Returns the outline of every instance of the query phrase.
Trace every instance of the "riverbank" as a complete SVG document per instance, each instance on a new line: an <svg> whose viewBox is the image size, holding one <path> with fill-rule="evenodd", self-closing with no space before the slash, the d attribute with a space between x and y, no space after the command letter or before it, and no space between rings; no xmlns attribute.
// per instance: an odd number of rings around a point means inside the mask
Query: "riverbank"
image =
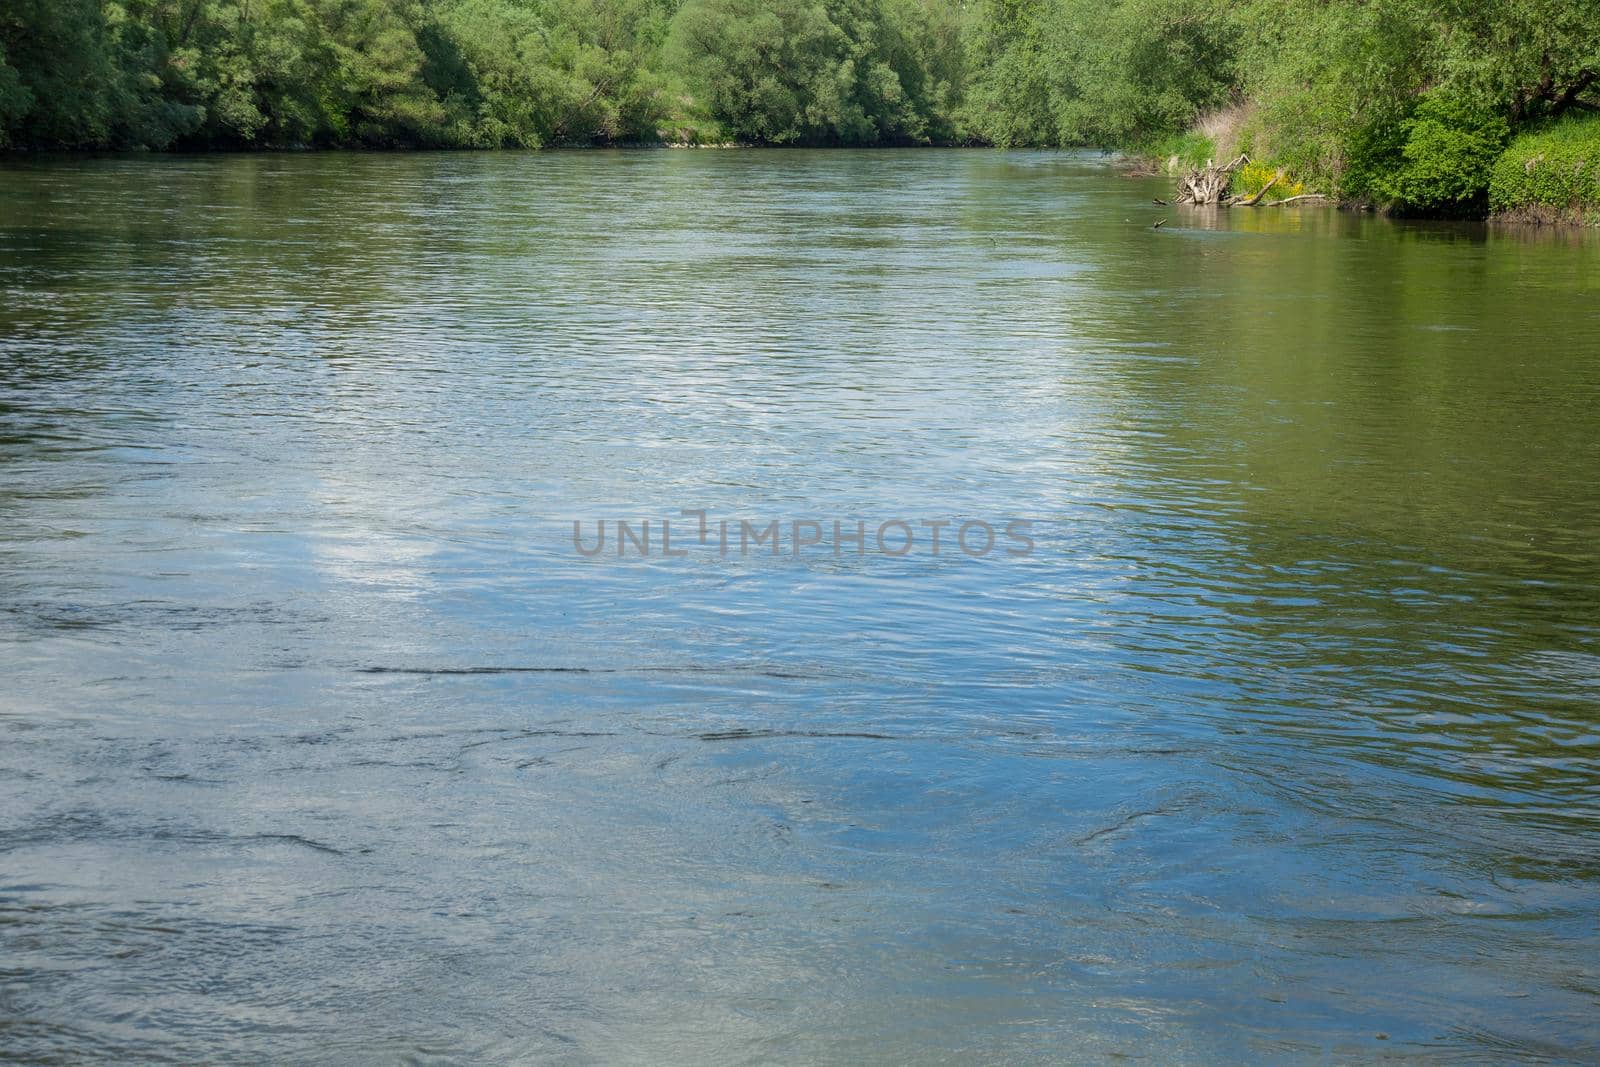
<svg viewBox="0 0 1600 1067"><path fill-rule="evenodd" d="M1322 194L1328 204L1347 210L1373 211L1404 217L1487 221L1518 225L1600 226L1600 115L1561 118L1514 136L1503 134L1499 140L1446 137L1445 127L1427 132L1435 151L1409 146L1386 173L1364 178L1361 195L1352 195L1344 181L1296 174L1291 161L1271 158L1249 159L1235 170L1224 193L1245 200L1271 187L1279 200L1304 194ZM1165 175L1179 182L1212 164L1242 156L1261 139L1255 110L1241 106L1205 115L1182 134L1138 148L1133 155L1135 169ZM1443 194L1430 197L1417 194L1423 182Z"/></svg>
<svg viewBox="0 0 1600 1067"><path fill-rule="evenodd" d="M1508 225L1600 228L1600 117L1565 122L1513 140L1495 160L1485 201L1481 209L1432 211L1367 197L1341 196L1336 186L1304 180L1276 162L1248 159L1234 171L1222 194L1236 207L1265 208L1311 205L1407 218L1489 222ZM1130 175L1168 177L1181 192L1185 177L1221 159L1215 137L1194 129L1175 138L1125 151L1122 168ZM604 150L642 152L667 150L800 149L836 150L959 149L997 151L996 146L978 143L947 143L908 145L825 146L718 141L672 141L659 139L583 145L560 145L528 151ZM210 155L345 152L392 154L472 153L497 149L353 145L311 145L298 143L177 150L180 155ZM36 149L0 148L0 163L78 156L163 155L148 149Z"/></svg>

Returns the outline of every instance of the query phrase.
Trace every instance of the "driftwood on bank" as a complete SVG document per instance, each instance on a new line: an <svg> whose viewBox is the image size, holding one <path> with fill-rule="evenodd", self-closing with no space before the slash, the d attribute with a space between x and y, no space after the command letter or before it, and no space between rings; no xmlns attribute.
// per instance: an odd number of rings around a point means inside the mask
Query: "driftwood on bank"
<svg viewBox="0 0 1600 1067"><path fill-rule="evenodd" d="M1258 206L1272 207L1309 199L1323 199L1322 194L1301 194L1261 204L1266 193L1286 177L1281 169L1264 185L1252 195L1248 197L1230 195L1228 191L1235 172L1250 162L1246 155L1241 154L1221 167L1209 160L1204 167L1190 170L1180 177L1178 191L1173 202L1179 204L1253 207Z"/></svg>
<svg viewBox="0 0 1600 1067"><path fill-rule="evenodd" d="M1204 167L1190 170L1180 178L1178 191L1174 202L1182 204L1211 205L1225 203L1234 171L1248 163L1248 157L1242 154L1226 165L1219 167L1209 160Z"/></svg>
<svg viewBox="0 0 1600 1067"><path fill-rule="evenodd" d="M1321 193L1306 193L1268 202L1268 203L1262 206L1273 207L1280 206L1296 202L1308 200L1323 200L1327 199L1326 195Z"/></svg>

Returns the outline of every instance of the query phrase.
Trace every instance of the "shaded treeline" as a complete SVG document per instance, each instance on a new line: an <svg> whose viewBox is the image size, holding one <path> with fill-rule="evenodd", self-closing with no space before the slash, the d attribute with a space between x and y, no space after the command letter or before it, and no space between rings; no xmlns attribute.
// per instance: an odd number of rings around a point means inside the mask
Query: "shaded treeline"
<svg viewBox="0 0 1600 1067"><path fill-rule="evenodd" d="M304 145L507 147L729 138L770 143L915 143L949 139L961 55L954 10L929 0L322 0L0 0L0 142L33 147L222 147Z"/></svg>

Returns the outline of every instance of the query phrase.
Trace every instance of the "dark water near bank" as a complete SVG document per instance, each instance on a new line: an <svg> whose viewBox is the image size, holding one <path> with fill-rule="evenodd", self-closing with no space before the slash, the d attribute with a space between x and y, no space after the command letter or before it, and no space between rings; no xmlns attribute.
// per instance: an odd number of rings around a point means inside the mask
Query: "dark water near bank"
<svg viewBox="0 0 1600 1067"><path fill-rule="evenodd" d="M1600 248L1595 237L1400 224L1315 210L1201 216L1150 205L1166 183L1123 178L1099 160L1043 153L659 153L264 157L4 163L0 203L0 1059L645 1063L1341 1060L1407 1055L1445 1060L1592 1059L1600 1054ZM698 506L720 519L1034 519L1032 557L802 554L587 560L572 550L570 519L659 518Z"/></svg>

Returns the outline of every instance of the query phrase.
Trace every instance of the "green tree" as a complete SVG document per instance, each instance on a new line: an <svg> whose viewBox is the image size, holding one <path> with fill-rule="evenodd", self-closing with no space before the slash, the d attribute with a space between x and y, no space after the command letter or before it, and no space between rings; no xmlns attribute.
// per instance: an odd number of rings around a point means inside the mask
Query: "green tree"
<svg viewBox="0 0 1600 1067"><path fill-rule="evenodd" d="M8 147L12 140L12 130L28 112L32 106L33 99L31 90L24 84L22 76L8 61L3 42L0 42L0 148Z"/></svg>
<svg viewBox="0 0 1600 1067"><path fill-rule="evenodd" d="M949 14L866 0L688 0L674 21L668 56L700 107L732 137L759 143L843 144L920 143L951 133L949 109L959 88L959 59L949 37Z"/></svg>
<svg viewBox="0 0 1600 1067"><path fill-rule="evenodd" d="M447 143L444 107L422 78L426 59L412 27L422 19L420 4L387 0L316 0L316 8L328 37L333 68L327 83L325 112L335 139L373 145L426 145Z"/></svg>
<svg viewBox="0 0 1600 1067"><path fill-rule="evenodd" d="M962 132L971 138L1006 147L1059 143L1058 131L1054 119L1054 80L1049 61L1050 6L1048 0L982 0L966 32L968 56L971 74L955 118Z"/></svg>
<svg viewBox="0 0 1600 1067"><path fill-rule="evenodd" d="M734 138L775 144L822 140L860 132L866 116L844 114L841 80L854 80L845 66L849 42L818 0L689 0L677 15L671 36L672 59L699 105Z"/></svg>
<svg viewBox="0 0 1600 1067"><path fill-rule="evenodd" d="M50 147L91 147L110 143L117 118L114 107L124 74L117 67L103 7L97 0L9 0L0 11L0 52L5 55L11 75L0 75L0 87L10 119L10 138L20 143Z"/></svg>
<svg viewBox="0 0 1600 1067"><path fill-rule="evenodd" d="M963 120L976 135L1001 144L1051 144L1126 145L1183 129L1201 110L1226 102L1236 82L1236 24L1227 5L1210 0L986 0L973 30L975 71Z"/></svg>

